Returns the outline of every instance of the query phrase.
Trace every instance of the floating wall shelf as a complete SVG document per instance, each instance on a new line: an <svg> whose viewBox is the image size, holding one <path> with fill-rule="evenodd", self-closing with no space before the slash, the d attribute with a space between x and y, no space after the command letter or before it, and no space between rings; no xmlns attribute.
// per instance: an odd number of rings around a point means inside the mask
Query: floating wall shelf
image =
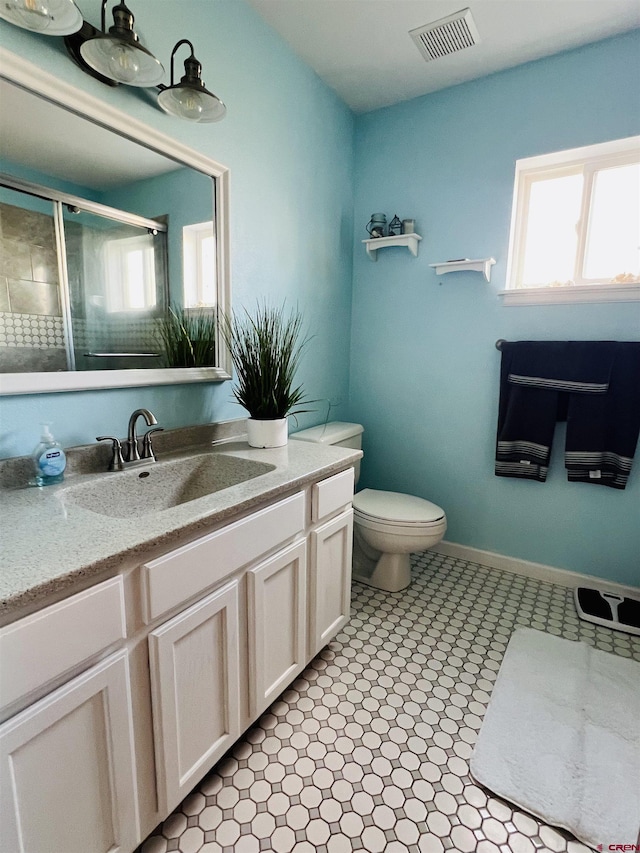
<svg viewBox="0 0 640 853"><path fill-rule="evenodd" d="M431 264L429 266L435 269L437 274L440 275L451 272L466 271L475 271L482 272L487 282L490 282L491 272L491 267L497 262L493 257L482 259L461 259Z"/></svg>
<svg viewBox="0 0 640 853"><path fill-rule="evenodd" d="M382 248L394 246L406 246L414 257L418 256L419 241L423 238L415 233L409 233L400 235L368 239L362 241L365 245L368 256L372 261L377 261L377 250Z"/></svg>

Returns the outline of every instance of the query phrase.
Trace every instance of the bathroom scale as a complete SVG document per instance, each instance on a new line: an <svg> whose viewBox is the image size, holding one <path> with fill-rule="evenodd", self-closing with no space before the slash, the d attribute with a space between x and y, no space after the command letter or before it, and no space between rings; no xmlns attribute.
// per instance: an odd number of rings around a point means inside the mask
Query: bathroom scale
<svg viewBox="0 0 640 853"><path fill-rule="evenodd" d="M579 587L574 590L574 597L578 616L586 621L635 635L640 636L640 598L625 596L598 589L583 587Z"/></svg>

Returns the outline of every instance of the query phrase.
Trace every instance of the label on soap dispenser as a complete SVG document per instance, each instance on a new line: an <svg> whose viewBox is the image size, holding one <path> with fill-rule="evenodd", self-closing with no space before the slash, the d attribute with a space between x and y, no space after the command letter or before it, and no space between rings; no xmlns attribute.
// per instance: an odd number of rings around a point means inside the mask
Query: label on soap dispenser
<svg viewBox="0 0 640 853"><path fill-rule="evenodd" d="M38 467L41 474L46 477L55 477L60 475L64 472L66 465L66 457L64 451L58 447L53 447L46 450L42 453L38 459Z"/></svg>

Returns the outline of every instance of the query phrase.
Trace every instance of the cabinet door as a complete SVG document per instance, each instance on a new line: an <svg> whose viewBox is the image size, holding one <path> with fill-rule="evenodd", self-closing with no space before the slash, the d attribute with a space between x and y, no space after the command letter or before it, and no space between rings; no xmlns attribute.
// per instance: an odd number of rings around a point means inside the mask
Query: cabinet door
<svg viewBox="0 0 640 853"><path fill-rule="evenodd" d="M129 676L125 651L113 655L0 726L0 796L2 807L0 837L0 850L18 853L129 853L139 841Z"/></svg>
<svg viewBox="0 0 640 853"><path fill-rule="evenodd" d="M311 562L310 619L310 654L314 655L331 640L349 619L350 607L352 556L353 511L349 509L329 522L319 527L311 533L312 558Z"/></svg>
<svg viewBox="0 0 640 853"><path fill-rule="evenodd" d="M306 663L306 542L299 542L285 549L248 572L250 679L250 716L255 717L272 701L279 695Z"/></svg>
<svg viewBox="0 0 640 853"><path fill-rule="evenodd" d="M175 807L223 753L230 747L240 734L238 618L238 581L233 581L151 632L149 642L155 747L160 811L166 813Z"/></svg>

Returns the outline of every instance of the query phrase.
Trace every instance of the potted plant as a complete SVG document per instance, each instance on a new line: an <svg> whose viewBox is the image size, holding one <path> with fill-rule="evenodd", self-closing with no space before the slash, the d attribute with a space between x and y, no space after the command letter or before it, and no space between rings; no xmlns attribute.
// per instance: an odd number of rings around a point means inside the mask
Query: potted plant
<svg viewBox="0 0 640 853"><path fill-rule="evenodd" d="M307 338L301 339L302 316L297 310L285 315L284 308L275 308L259 303L253 316L246 310L222 321L222 333L230 352L237 374L237 384L233 392L236 399L249 413L248 426L248 440L251 447L276 447L286 445L288 438L287 416L308 410L297 408L305 400L302 386L294 384L294 379Z"/></svg>
<svg viewBox="0 0 640 853"><path fill-rule="evenodd" d="M216 319L214 313L209 311L191 311L178 306L170 305L165 315L157 322L156 333L167 367L204 367L215 366L215 347Z"/></svg>

